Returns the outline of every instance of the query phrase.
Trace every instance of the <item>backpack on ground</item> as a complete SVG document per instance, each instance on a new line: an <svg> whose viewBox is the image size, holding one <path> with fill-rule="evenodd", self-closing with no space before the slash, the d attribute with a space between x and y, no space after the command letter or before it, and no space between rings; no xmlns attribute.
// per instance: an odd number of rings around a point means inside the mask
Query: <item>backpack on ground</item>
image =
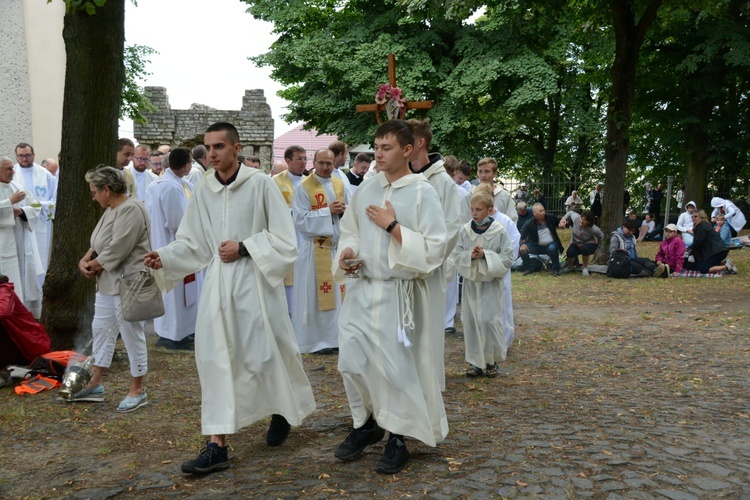
<svg viewBox="0 0 750 500"><path fill-rule="evenodd" d="M64 374L68 364L71 360L75 361L83 356L73 351L68 350L66 351L54 351L40 356L33 360L30 366L32 376L38 374L55 379L61 380Z"/></svg>
<svg viewBox="0 0 750 500"><path fill-rule="evenodd" d="M626 250L619 249L611 255L608 263L607 272L607 276L616 279L625 279L630 276L631 272L630 258Z"/></svg>

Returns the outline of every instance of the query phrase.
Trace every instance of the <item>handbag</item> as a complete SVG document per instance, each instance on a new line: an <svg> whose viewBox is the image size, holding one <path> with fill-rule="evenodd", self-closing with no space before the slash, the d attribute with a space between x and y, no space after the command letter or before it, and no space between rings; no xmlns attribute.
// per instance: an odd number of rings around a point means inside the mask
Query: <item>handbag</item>
<svg viewBox="0 0 750 500"><path fill-rule="evenodd" d="M162 294L156 283L155 279L148 268L143 268L135 279L127 280L122 274L119 287L120 291L122 319L129 322L135 322L148 320L163 316L166 313ZM150 233L147 221L147 215L144 209L140 204L136 203L140 207L144 217L144 224L149 243L151 249Z"/></svg>
<svg viewBox="0 0 750 500"><path fill-rule="evenodd" d="M165 308L162 294L156 283L155 279L148 270L144 268L138 278L130 280L126 280L123 276L120 281L120 291L122 315L122 320L130 322L135 322L148 320L163 316L165 313ZM138 281L142 281L142 285L138 286ZM146 278L144 274L148 275Z"/></svg>

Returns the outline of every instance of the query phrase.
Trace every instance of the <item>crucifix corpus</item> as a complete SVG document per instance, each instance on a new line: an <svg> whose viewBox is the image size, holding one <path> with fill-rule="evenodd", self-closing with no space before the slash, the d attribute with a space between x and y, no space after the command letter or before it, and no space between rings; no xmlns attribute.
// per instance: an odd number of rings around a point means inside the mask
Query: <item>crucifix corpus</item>
<svg viewBox="0 0 750 500"><path fill-rule="evenodd" d="M389 120L394 118L403 119L406 111L412 109L429 109L433 107L433 101L407 101L403 98L403 94L396 84L396 65L395 54L392 53L388 55L388 64L389 84L380 86L376 95L376 104L361 104L356 106L356 112L375 112L378 123L382 125L381 112L385 110Z"/></svg>

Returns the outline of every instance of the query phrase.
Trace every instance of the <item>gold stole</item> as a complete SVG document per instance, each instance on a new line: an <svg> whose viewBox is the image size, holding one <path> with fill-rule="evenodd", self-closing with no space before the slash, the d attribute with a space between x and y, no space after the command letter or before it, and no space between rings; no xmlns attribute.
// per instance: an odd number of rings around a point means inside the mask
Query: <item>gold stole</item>
<svg viewBox="0 0 750 500"><path fill-rule="evenodd" d="M283 196L289 208L291 209L292 205L294 185L286 170L277 174L273 177ZM284 285L289 287L294 285L294 267L293 265L284 279Z"/></svg>
<svg viewBox="0 0 750 500"><path fill-rule="evenodd" d="M319 311L327 311L336 309L335 288L332 272L331 241L331 236L314 236L313 241L313 248L316 270L316 286ZM325 191L315 175L311 174L303 180L302 184L306 190L311 204L311 210L317 210L328 207ZM331 177L336 200L344 201L344 185L340 179ZM343 301L344 286L341 286Z"/></svg>

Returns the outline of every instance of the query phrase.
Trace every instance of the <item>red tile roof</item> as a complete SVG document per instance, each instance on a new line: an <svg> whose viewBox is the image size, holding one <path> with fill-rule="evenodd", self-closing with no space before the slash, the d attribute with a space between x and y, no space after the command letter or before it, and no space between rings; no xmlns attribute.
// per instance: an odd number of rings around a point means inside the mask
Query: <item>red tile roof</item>
<svg viewBox="0 0 750 500"><path fill-rule="evenodd" d="M300 125L276 138L275 138L273 147L274 155L274 161L284 161L284 152L286 148L293 145L297 145L306 149L308 158L307 169L312 169L312 161L314 152L319 149L326 148L330 144L339 138L335 135L318 135L317 131L313 130L303 130L303 125Z"/></svg>

